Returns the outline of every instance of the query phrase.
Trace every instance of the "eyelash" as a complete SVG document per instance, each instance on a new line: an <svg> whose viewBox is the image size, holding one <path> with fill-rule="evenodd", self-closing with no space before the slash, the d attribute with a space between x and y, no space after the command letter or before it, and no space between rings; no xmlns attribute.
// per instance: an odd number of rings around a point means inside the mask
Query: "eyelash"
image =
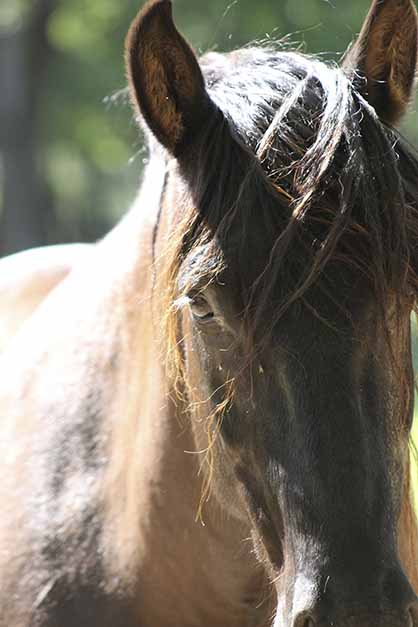
<svg viewBox="0 0 418 627"><path fill-rule="evenodd" d="M203 323L208 322L214 318L214 311L208 311L204 316L199 316L194 310L193 312L193 307L199 306L199 303L203 307L207 306L209 309L209 303L202 297L200 296L190 297L190 304L193 316L198 322Z"/></svg>

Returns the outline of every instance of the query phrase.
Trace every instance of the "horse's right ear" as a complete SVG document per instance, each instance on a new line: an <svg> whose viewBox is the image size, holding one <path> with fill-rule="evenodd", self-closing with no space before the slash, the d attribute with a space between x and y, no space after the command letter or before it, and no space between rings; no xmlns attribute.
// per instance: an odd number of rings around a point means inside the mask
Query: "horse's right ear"
<svg viewBox="0 0 418 627"><path fill-rule="evenodd" d="M211 102L205 88L203 76L196 57L189 45L177 30L173 22L171 0L151 0L139 13L132 24L126 40L126 64L132 99L149 127L159 141L174 155L178 156L191 141L209 113Z"/></svg>

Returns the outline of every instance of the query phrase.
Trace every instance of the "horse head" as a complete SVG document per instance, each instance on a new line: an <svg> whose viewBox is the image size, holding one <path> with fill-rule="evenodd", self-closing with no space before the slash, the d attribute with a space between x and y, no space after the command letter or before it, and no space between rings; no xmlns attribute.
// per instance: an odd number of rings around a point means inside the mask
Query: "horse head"
<svg viewBox="0 0 418 627"><path fill-rule="evenodd" d="M254 546L278 593L275 626L314 627L325 625L408 627L418 625L417 554L406 538L414 533L409 487L409 443L413 411L413 377L410 340L410 316L417 294L418 160L393 126L402 118L412 95L417 64L417 14L411 0L374 0L361 33L339 68L302 54L269 47L248 48L223 55L211 52L199 61L174 24L169 0L149 2L133 23L127 41L127 66L132 98L144 126L164 149L167 168L156 245L156 294L164 330L162 344L169 356L172 386L193 430L197 451L203 451L205 480L203 512L210 493L232 518L250 521Z"/></svg>

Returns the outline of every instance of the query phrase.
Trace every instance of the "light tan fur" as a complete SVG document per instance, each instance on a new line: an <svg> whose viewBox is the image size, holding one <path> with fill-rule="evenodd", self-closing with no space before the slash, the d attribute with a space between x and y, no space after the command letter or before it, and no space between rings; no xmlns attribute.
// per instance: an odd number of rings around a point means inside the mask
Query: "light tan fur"
<svg viewBox="0 0 418 627"><path fill-rule="evenodd" d="M70 244L53 246L33 249L4 258L0 260L0 351L2 351L21 326L32 314L39 305L58 284L72 271L76 264L84 262L83 261L92 247L86 244Z"/></svg>

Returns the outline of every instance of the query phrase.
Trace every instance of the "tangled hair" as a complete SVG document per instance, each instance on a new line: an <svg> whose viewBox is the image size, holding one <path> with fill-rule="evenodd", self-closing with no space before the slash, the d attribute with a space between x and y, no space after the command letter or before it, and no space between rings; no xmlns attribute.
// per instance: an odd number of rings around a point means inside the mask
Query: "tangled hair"
<svg viewBox="0 0 418 627"><path fill-rule="evenodd" d="M396 298L399 310L415 301L418 290L418 158L414 151L396 131L383 124L347 76L338 68L302 54L259 47L239 50L226 55L211 53L200 59L208 91L217 109L202 131L192 162L191 195L179 210L180 215L169 246L171 285L175 286L171 302L179 297L177 280L180 268L186 257L196 257L195 272L204 272L208 282L215 281L227 266L239 286L243 315L255 344L261 346L268 341L280 318L295 301L302 299L308 304L310 287L319 288L326 298L333 299L329 277L345 268L368 277L384 320L388 293ZM186 294L189 285L182 285Z"/></svg>
<svg viewBox="0 0 418 627"><path fill-rule="evenodd" d="M187 294L189 285L182 285L180 295L178 280L180 269L186 257L195 261L192 272L204 275L207 282L216 281L227 266L239 288L243 315L250 339L249 361L267 343L280 319L292 304L301 299L308 307L311 288L319 289L324 298L333 300L331 277L343 272L366 277L374 293L386 329L388 295L395 299L398 317L418 301L418 156L401 135L380 121L357 87L338 67L299 53L259 47L239 50L226 55L211 53L200 59L208 91L215 105L213 117L202 130L191 160L190 195L178 210L175 229L168 244L170 304ZM176 306L171 308L168 318L168 334L177 379L187 386L181 347L182 335ZM413 394L403 364L395 364L400 380L399 412L409 412L412 406ZM417 570L418 552L412 543L406 550ZM411 502L408 497L409 510L404 516L411 531L414 517ZM418 572L414 572L415 582L418 587Z"/></svg>

